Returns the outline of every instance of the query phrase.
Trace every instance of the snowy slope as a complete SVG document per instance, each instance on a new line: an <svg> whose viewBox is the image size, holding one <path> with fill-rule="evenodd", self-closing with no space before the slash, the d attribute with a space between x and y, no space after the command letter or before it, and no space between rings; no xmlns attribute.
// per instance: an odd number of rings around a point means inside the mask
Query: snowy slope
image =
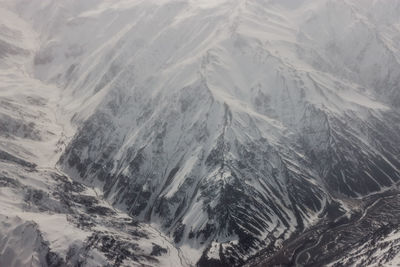
<svg viewBox="0 0 400 267"><path fill-rule="evenodd" d="M389 225L383 227L373 235L368 237L368 241L351 251L342 259L335 262L330 265L333 266L378 266L398 266L400 262L399 250L400 246L399 243L400 237L399 239L398 225L395 226ZM395 227L394 231L391 227Z"/></svg>
<svg viewBox="0 0 400 267"><path fill-rule="evenodd" d="M149 225L140 224L123 212L115 209L108 204L98 192L71 180L58 170L55 165L73 129L63 115L60 106L61 88L46 84L34 77L33 70L34 55L39 48L40 38L32 28L15 14L6 9L0 8L1 29L0 40L1 45L0 92L0 225L0 266L20 267L25 266L105 266L118 265L122 266L143 265L178 266L187 265L181 253L168 238Z"/></svg>
<svg viewBox="0 0 400 267"><path fill-rule="evenodd" d="M29 92L44 102L41 108L34 106L27 114L32 115L39 110L43 114L18 120L14 110L8 111L1 107L7 151L42 167L59 169L75 181L104 195L105 202L170 237L181 255L170 256L186 258L182 265L240 265L265 248L275 251L289 238L325 220L334 220L346 213L353 214L351 199L360 199L389 189L400 179L399 120L400 38L399 1L379 0L304 0L300 1L280 0L170 0L66 1L44 0L1 0L4 18L15 16L1 23L1 55L5 58L3 94L14 102L30 106L23 96L16 96L12 86L35 85Z"/></svg>

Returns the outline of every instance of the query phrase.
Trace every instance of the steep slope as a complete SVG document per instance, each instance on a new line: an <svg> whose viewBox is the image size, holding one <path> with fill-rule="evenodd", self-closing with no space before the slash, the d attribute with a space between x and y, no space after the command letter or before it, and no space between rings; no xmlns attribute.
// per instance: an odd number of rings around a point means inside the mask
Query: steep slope
<svg viewBox="0 0 400 267"><path fill-rule="evenodd" d="M74 130L59 110L60 88L46 84L33 77L33 63L40 41L35 31L13 12L0 6L0 52L1 56L0 71L0 233L0 266L18 267L25 266L123 266L141 265L188 266L182 253L163 235L149 225L139 223L125 213L112 207L98 191L70 179L54 166Z"/></svg>
<svg viewBox="0 0 400 267"><path fill-rule="evenodd" d="M397 266L400 257L398 249L399 201L400 192L397 184L386 191L357 199L348 199L347 202L353 207L351 216L342 216L334 220L323 219L306 231L285 241L281 247L276 251L267 248L247 262L245 266Z"/></svg>
<svg viewBox="0 0 400 267"><path fill-rule="evenodd" d="M399 65L399 1L380 0L316 1L263 0L231 1L165 1L51 1L19 1L4 1L23 18L30 21L38 36L38 49L34 56L33 71L37 79L63 87L59 108L63 120L71 120L74 135L58 162L59 168L75 180L100 191L113 206L141 221L150 223L173 238L177 246L190 257L191 264L210 265L239 265L265 247L275 252L285 240L324 220L334 220L343 215L350 216L354 211L348 200L363 197L388 189L400 180Z"/></svg>

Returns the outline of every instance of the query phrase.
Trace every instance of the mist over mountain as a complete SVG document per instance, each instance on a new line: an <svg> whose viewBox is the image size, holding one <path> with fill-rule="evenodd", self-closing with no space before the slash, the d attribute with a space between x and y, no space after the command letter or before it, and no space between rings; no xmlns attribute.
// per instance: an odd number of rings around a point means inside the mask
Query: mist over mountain
<svg viewBox="0 0 400 267"><path fill-rule="evenodd" d="M400 133L400 0L48 0L0 0L0 266L356 266L392 266L400 263Z"/></svg>

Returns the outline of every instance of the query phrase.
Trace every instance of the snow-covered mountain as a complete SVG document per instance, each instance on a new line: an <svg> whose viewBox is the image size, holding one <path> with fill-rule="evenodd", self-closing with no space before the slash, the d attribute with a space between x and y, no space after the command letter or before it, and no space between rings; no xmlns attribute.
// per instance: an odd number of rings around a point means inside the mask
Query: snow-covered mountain
<svg viewBox="0 0 400 267"><path fill-rule="evenodd" d="M0 186L4 222L0 228L0 263L18 265L27 264L34 258L34 264L99 265L168 265L233 266L246 264L351 264L363 253L369 255L376 239L393 241L387 236L397 232L397 216L384 216L380 212L399 214L395 204L400 172L400 0L179 0L0 0L0 7L0 91L0 161L3 170ZM355 227L352 243L345 237L334 250L330 246L333 235ZM21 253L18 237L22 230L30 241ZM388 210L379 207L382 198L389 199ZM335 254L319 259L328 250ZM371 232L370 240L361 233Z"/></svg>

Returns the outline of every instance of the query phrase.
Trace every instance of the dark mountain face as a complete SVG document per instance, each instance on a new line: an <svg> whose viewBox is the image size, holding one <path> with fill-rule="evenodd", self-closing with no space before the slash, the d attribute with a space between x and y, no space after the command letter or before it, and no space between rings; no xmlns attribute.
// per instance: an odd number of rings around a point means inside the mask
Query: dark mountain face
<svg viewBox="0 0 400 267"><path fill-rule="evenodd" d="M220 1L78 1L3 1L1 11L15 22L0 28L0 57L6 59L3 64L4 88L32 83L35 88L46 85L46 95L38 89L24 89L23 96L1 94L0 127L0 135L5 145L0 146L0 161L38 170L55 168L87 190L68 201L93 215L77 220L83 210L75 210L75 228L87 220L92 235L73 255L81 257L84 250L99 251L116 264L172 264L208 266L275 265L369 264L386 263L394 260L395 248L381 255L372 249L376 242L382 242L384 249L397 244L387 236L397 234L397 184L400 179L400 137L399 90L400 66L398 1L380 0L318 1L268 1L264 0ZM128 228L139 235L136 242L131 242L119 217L120 212L144 225ZM110 235L94 229L98 224L105 229L115 223L119 226ZM104 224L93 217L110 218ZM57 256L68 264L68 259L58 252ZM147 252L148 242L153 242L152 250ZM375 255L369 263L365 255ZM100 199L108 205L95 205ZM141 251L141 257L135 259L136 251ZM29 107L24 113L19 105ZM15 184L6 178L3 183Z"/></svg>

